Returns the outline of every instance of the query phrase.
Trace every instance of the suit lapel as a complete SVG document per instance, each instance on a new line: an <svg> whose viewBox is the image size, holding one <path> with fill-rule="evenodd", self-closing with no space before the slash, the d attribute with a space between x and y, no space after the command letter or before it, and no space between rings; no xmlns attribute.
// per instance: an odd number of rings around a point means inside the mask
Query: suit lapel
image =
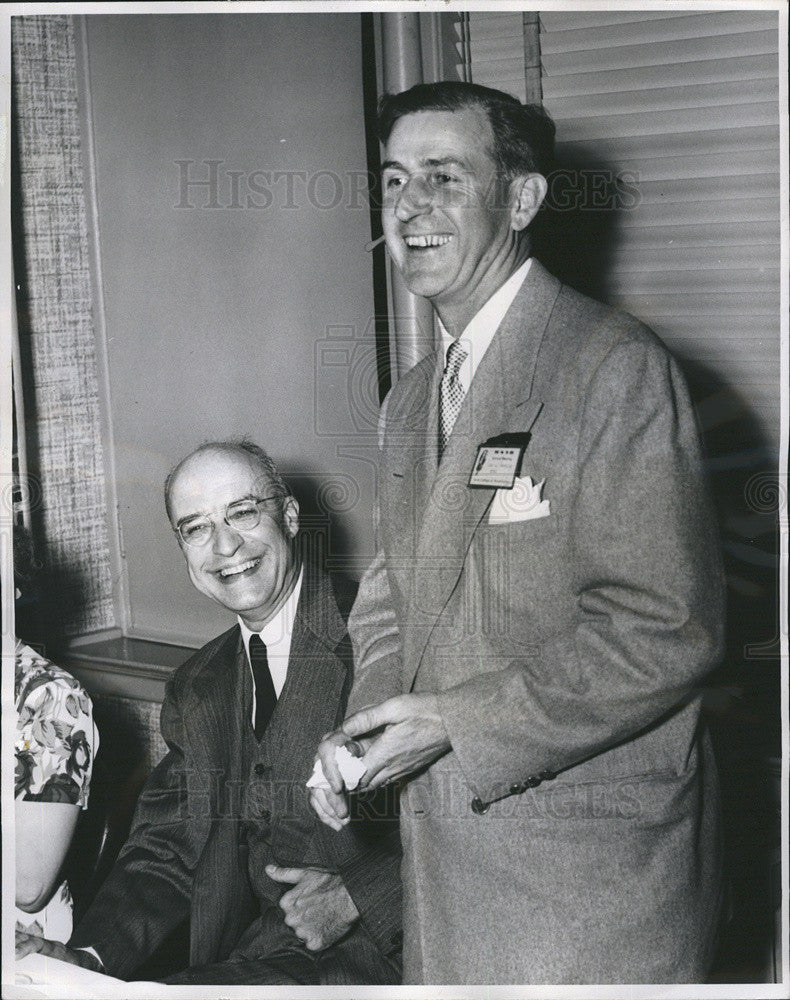
<svg viewBox="0 0 790 1000"><path fill-rule="evenodd" d="M433 627L445 606L460 576L472 538L495 493L495 489L471 489L467 484L479 445L489 438L505 432L529 430L538 418L543 403L531 395L539 351L561 284L533 260L529 273L478 367L443 455L426 504L418 541L413 605L420 608L420 628L413 631L411 648L404 649L404 691L411 688Z"/></svg>
<svg viewBox="0 0 790 1000"><path fill-rule="evenodd" d="M246 849L239 842L237 822L227 822L227 817L239 817L241 810L241 789L246 778L244 715L248 710L244 685L247 663L239 627L235 626L205 650L206 662L192 683L196 706L190 720L191 761L198 770L204 768L207 774L221 774L222 780L213 784L209 806L212 816L226 821L214 822L196 870L191 903L190 958L191 964L205 964L225 958L254 914L255 907L246 872ZM193 806L197 816L206 810L206 802L201 797Z"/></svg>
<svg viewBox="0 0 790 1000"><path fill-rule="evenodd" d="M314 567L306 566L294 624L286 681L264 737L268 759L280 779L290 779L303 783L308 779L314 750L324 734L337 724L343 689L350 684L350 655L345 624L337 606L329 579Z"/></svg>
<svg viewBox="0 0 790 1000"><path fill-rule="evenodd" d="M244 698L243 680L246 661L240 629L237 625L220 637L217 647L207 650L207 662L193 682L193 690L198 700L198 710L195 729L200 732L205 754L213 762L219 762L225 769L239 760L239 755L233 750L240 745Z"/></svg>
<svg viewBox="0 0 790 1000"><path fill-rule="evenodd" d="M387 494L392 491L413 510L424 510L437 467L438 405L439 384L441 376L441 354L433 351L413 369L404 392L389 403L386 415L386 466L390 480L380 485Z"/></svg>

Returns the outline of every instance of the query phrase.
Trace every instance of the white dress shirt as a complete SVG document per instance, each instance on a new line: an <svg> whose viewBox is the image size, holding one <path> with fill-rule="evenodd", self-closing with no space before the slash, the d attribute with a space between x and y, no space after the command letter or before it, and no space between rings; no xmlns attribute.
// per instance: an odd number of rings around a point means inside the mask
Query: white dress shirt
<svg viewBox="0 0 790 1000"><path fill-rule="evenodd" d="M250 660L249 649L250 637L257 633L266 647L268 667L271 675L275 692L278 699L286 680L294 620L302 583L303 572L301 568L293 590L283 605L275 615L263 628L260 632L254 633L239 616L239 620L250 675L253 676ZM254 724L256 705L256 695L253 677L252 719Z"/></svg>
<svg viewBox="0 0 790 1000"><path fill-rule="evenodd" d="M477 368L510 306L521 287L530 269L532 258L528 258L478 311L457 340L467 354L459 372L458 379L465 393L468 391ZM439 318L439 326L442 342L443 356L446 360L448 349L453 340Z"/></svg>

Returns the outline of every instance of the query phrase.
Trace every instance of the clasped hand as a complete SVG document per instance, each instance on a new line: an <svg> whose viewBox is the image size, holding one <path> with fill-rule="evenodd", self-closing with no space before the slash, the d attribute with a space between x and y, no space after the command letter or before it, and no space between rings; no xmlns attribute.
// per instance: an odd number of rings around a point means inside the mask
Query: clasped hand
<svg viewBox="0 0 790 1000"><path fill-rule="evenodd" d="M359 917L359 913L339 875L317 869L305 868L284 868L271 864L266 866L266 874L275 881L294 886L283 894L278 903L284 914L284 921L305 944L308 950L319 951L333 944L347 932Z"/></svg>
<svg viewBox="0 0 790 1000"><path fill-rule="evenodd" d="M326 735L316 752L330 787L311 789L310 803L321 820L335 830L339 830L350 820L344 784L335 760L335 749L353 739L365 750L360 760L367 768L358 786L359 790L372 789L407 776L428 766L452 748L439 709L436 694L425 692L401 695L389 699L376 706L364 709L347 718L340 729Z"/></svg>

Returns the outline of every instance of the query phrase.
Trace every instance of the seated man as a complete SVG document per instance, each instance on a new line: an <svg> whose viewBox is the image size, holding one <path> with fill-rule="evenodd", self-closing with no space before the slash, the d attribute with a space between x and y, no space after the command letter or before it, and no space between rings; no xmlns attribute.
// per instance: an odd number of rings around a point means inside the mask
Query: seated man
<svg viewBox="0 0 790 1000"><path fill-rule="evenodd" d="M176 466L165 483L166 508L196 588L239 616L239 623L198 651L169 680L160 722L169 751L144 785L129 837L113 869L66 946L40 938L17 936L17 956L36 951L128 979L177 925L190 919L190 967L167 981L180 983L335 984L399 982L400 884L397 839L382 834L389 824L356 822L338 837L314 819L304 786L311 773L314 749L324 733L341 723L353 674L345 621L354 594L332 583L316 566L302 564L297 547L298 505L266 452L249 442L219 442L203 445Z"/></svg>

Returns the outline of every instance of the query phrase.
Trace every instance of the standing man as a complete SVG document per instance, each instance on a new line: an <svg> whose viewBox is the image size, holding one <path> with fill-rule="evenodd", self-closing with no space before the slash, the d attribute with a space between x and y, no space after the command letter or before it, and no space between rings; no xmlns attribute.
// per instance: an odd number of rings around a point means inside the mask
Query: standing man
<svg viewBox="0 0 790 1000"><path fill-rule="evenodd" d="M248 442L219 442L202 445L171 472L164 487L167 511L195 588L238 616L238 624L194 654L169 681L160 721L169 752L148 778L138 804L131 833L113 869L66 947L40 939L17 935L18 956L35 950L128 979L178 924L190 920L190 968L167 981L184 984L385 984L399 982L400 909L399 852L383 834L388 824L352 824L341 840L319 823L308 807L305 784L312 771L314 749L322 734L342 720L353 673L345 619L354 593L334 584L315 566L301 563L297 542L299 506L264 450Z"/></svg>
<svg viewBox="0 0 790 1000"><path fill-rule="evenodd" d="M313 791L313 806L338 831L348 820L342 782L333 761L334 746L354 736L365 747L366 785L400 782L404 893L404 974L409 983L607 983L701 981L710 963L720 903L718 792L711 745L700 724L700 682L715 662L722 644L722 574L691 405L677 364L640 322L564 287L531 257L529 228L546 193L554 130L547 114L496 91L466 83L420 85L382 101L383 223L388 249L410 290L432 301L443 344L398 382L388 399L381 425L379 551L360 588L349 624L357 666L348 719L318 750L332 789Z"/></svg>

